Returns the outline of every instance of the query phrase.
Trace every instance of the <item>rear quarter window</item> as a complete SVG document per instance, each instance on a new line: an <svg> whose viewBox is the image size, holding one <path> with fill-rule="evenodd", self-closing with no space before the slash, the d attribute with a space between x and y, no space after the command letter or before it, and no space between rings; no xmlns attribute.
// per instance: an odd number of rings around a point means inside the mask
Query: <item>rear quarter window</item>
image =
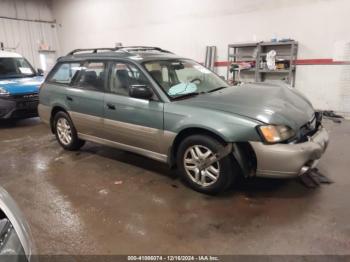
<svg viewBox="0 0 350 262"><path fill-rule="evenodd" d="M78 74L82 68L80 63L63 63L58 65L54 71L49 77L48 81L54 83L64 84L68 85L71 84L72 80L75 79Z"/></svg>

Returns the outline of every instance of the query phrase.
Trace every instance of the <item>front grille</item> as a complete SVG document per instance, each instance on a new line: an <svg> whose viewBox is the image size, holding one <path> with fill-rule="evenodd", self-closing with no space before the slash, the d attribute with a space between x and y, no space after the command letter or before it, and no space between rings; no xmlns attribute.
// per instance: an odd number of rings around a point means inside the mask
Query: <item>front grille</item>
<svg viewBox="0 0 350 262"><path fill-rule="evenodd" d="M16 110L21 110L36 111L39 101L39 97L38 93L31 93L31 94L11 95L12 96L8 97L8 100L14 101L16 104Z"/></svg>
<svg viewBox="0 0 350 262"><path fill-rule="evenodd" d="M38 101L39 99L39 94L37 93L32 93L32 94L16 95L12 95L8 98L15 101Z"/></svg>
<svg viewBox="0 0 350 262"><path fill-rule="evenodd" d="M18 109L22 109L29 108L29 109L36 108L38 104L39 100L39 96L38 93L34 93L30 94L18 95L13 95L11 100L15 101Z"/></svg>
<svg viewBox="0 0 350 262"><path fill-rule="evenodd" d="M300 132L302 136L308 135L311 132L315 130L316 126L316 119L315 114L312 119L308 120L310 121L308 122L300 128Z"/></svg>
<svg viewBox="0 0 350 262"><path fill-rule="evenodd" d="M0 107L0 117L2 117L8 113L8 110L6 109L1 109Z"/></svg>
<svg viewBox="0 0 350 262"><path fill-rule="evenodd" d="M13 112L11 116L11 118L25 118L34 117L38 116L38 112L37 109L33 108L31 109L18 109Z"/></svg>
<svg viewBox="0 0 350 262"><path fill-rule="evenodd" d="M317 111L310 120L299 129L298 135L297 142L304 142L308 141L309 137L313 136L317 131L321 123L321 116Z"/></svg>

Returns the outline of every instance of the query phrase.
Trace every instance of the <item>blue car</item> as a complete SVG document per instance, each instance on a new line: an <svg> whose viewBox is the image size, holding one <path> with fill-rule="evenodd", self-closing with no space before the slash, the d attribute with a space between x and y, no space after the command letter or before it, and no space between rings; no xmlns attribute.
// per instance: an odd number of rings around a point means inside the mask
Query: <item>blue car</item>
<svg viewBox="0 0 350 262"><path fill-rule="evenodd" d="M38 114L37 109L39 88L44 79L42 70L35 71L31 64L26 59L20 55L12 52L0 51L0 119L7 119L36 117Z"/></svg>

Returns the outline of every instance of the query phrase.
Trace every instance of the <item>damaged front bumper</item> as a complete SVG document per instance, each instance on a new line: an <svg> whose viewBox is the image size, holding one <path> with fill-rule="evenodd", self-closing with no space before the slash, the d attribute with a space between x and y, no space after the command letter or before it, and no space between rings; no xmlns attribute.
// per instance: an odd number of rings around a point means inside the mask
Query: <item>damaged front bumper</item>
<svg viewBox="0 0 350 262"><path fill-rule="evenodd" d="M38 116L38 111L37 109L39 100L38 98L38 94L27 94L25 95L21 95L11 96L4 98L0 98L0 119L21 118L25 118L34 117Z"/></svg>
<svg viewBox="0 0 350 262"><path fill-rule="evenodd" d="M307 142L294 144L278 144L268 145L261 142L250 142L251 145L256 154L257 162L256 176L262 177L283 178L295 177L304 173L315 166L327 148L329 141L328 133L325 128L321 127L319 129Z"/></svg>

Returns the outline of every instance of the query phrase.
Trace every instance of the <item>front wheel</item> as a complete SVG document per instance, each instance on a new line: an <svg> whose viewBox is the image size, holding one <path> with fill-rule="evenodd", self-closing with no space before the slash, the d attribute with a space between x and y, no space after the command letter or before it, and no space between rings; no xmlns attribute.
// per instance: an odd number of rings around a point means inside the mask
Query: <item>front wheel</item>
<svg viewBox="0 0 350 262"><path fill-rule="evenodd" d="M54 117L54 125L55 135L57 140L62 147L67 150L71 150L71 151L80 149L84 144L85 143L84 141L79 139L77 135L77 133L72 121L68 115L67 113L61 111L61 112L56 113Z"/></svg>
<svg viewBox="0 0 350 262"><path fill-rule="evenodd" d="M216 194L224 191L231 186L239 171L238 165L229 155L214 163L205 169L200 171L200 165L206 160L210 158L220 151L224 149L224 145L212 137L204 135L194 135L189 137L188 137L180 144L177 155L177 164L181 175L191 188L197 191L208 194Z"/></svg>

